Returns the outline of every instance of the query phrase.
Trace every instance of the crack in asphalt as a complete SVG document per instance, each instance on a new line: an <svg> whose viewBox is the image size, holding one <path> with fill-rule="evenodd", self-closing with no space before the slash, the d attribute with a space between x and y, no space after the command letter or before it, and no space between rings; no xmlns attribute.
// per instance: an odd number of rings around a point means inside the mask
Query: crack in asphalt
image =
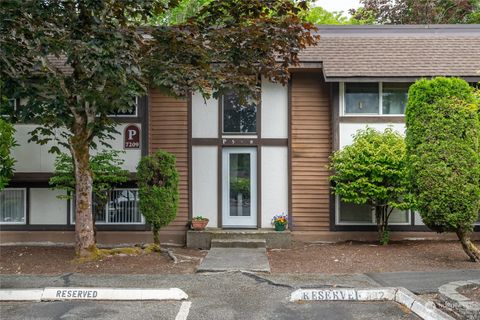
<svg viewBox="0 0 480 320"><path fill-rule="evenodd" d="M271 280L258 275L257 274L246 271L240 271L241 274L253 279L257 282L260 283L266 283L273 286L279 287L283 287L291 289L295 289L293 286L285 284L279 283L277 283Z"/></svg>

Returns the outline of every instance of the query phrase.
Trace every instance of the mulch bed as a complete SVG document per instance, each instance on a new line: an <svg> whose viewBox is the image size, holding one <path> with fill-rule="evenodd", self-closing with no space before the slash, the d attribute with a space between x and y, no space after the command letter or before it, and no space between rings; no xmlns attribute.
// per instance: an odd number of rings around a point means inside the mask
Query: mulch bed
<svg viewBox="0 0 480 320"><path fill-rule="evenodd" d="M461 294L467 297L472 300L480 303L480 286L474 285L476 286L467 286L459 288L458 291Z"/></svg>
<svg viewBox="0 0 480 320"><path fill-rule="evenodd" d="M455 241L447 242L419 241L406 241L404 242L393 242L386 246L377 245L372 243L349 242L334 244L311 244L297 243L290 249L274 249L268 250L268 254L272 273L327 273L331 274L348 273L386 272L405 271L430 271L452 269L480 269L480 263L474 263L469 261L467 256L463 251L459 242ZM479 241L475 245L480 246Z"/></svg>
<svg viewBox="0 0 480 320"><path fill-rule="evenodd" d="M81 263L75 261L75 255L74 248L70 247L46 247L4 246L0 248L0 274L59 274L66 273L101 274L179 274L194 273L202 258L206 255L206 251L195 250L173 247L170 248L180 261L176 264L165 254L157 253L142 254L137 256L120 255L110 256L98 260Z"/></svg>
<svg viewBox="0 0 480 320"><path fill-rule="evenodd" d="M335 244L315 244L295 243L292 249L269 249L268 254L272 273L327 273L331 274L406 271L429 271L451 269L480 269L480 263L473 263L469 261L458 242L405 241L392 243L387 246L382 246L371 243L350 242ZM0 250L0 274L60 274L69 272L88 274L179 274L194 273L200 262L207 252L198 250L175 247L170 248L179 259L179 263L174 264L172 260L164 254L156 253L144 254L137 256L112 256L93 261L82 263L76 261L73 247L48 247L2 246Z"/></svg>

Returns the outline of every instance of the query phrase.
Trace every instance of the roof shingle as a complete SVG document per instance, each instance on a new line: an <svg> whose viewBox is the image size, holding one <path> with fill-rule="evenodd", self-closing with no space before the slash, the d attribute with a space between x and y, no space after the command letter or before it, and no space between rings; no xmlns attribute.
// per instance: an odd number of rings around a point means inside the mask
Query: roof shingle
<svg viewBox="0 0 480 320"><path fill-rule="evenodd" d="M466 26L398 26L394 27L382 26L353 26L319 27L320 40L317 46L308 48L301 52L300 57L301 62L322 62L325 76L327 80L333 81L340 78L362 78L442 76L480 77L480 25L468 25Z"/></svg>

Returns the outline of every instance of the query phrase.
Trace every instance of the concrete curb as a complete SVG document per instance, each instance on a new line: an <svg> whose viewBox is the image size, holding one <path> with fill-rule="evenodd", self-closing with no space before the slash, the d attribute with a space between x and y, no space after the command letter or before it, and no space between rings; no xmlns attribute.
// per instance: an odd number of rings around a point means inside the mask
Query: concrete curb
<svg viewBox="0 0 480 320"><path fill-rule="evenodd" d="M459 281L451 282L440 287L439 288L440 298L445 305L449 308L458 313L468 320L480 320L480 303L476 302L461 294L457 290L458 288L466 286L480 285L480 279L474 279L476 280Z"/></svg>
<svg viewBox="0 0 480 320"><path fill-rule="evenodd" d="M173 300L178 301L188 299L188 295L182 290L177 288L163 289L124 288L105 288L71 287L48 287L43 289L4 289L0 290L0 301L59 301L82 300L125 300L135 301L146 300Z"/></svg>
<svg viewBox="0 0 480 320"><path fill-rule="evenodd" d="M294 291L291 295L290 301L294 302L297 301L393 301L401 304L425 320L453 320L453 318L437 308L434 304L416 295L404 288L397 288L387 287L385 288L349 288L309 289L301 289Z"/></svg>
<svg viewBox="0 0 480 320"><path fill-rule="evenodd" d="M43 295L43 289L3 289L1 290L0 291L0 301L41 301L42 293Z"/></svg>

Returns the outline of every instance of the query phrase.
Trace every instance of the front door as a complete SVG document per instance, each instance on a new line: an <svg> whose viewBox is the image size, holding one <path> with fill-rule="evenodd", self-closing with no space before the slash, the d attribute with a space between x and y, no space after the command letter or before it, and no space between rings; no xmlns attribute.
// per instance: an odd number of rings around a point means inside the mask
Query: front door
<svg viewBox="0 0 480 320"><path fill-rule="evenodd" d="M231 147L233 148L223 148L223 196L222 201L223 205L222 212L223 227L232 228L255 228L257 225L257 195L256 148Z"/></svg>

